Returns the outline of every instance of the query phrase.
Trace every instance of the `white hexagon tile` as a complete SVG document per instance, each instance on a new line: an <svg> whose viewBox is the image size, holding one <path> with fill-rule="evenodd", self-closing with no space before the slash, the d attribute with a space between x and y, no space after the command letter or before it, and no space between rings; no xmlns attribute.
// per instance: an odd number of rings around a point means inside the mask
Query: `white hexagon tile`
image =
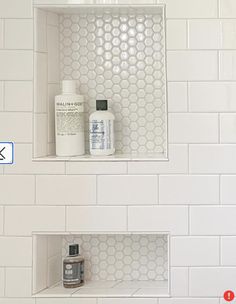
<svg viewBox="0 0 236 304"><path fill-rule="evenodd" d="M167 280L168 276L168 241L166 235L142 235L135 234L131 235L95 235L65 236L63 239L62 257L64 258L68 253L69 244L76 243L80 244L80 253L85 257L85 278L87 281L108 280L122 280L126 281L137 280L156 280Z"/></svg>
<svg viewBox="0 0 236 304"><path fill-rule="evenodd" d="M61 15L60 20L61 79L75 79L78 83L79 92L85 96L87 107L86 122L90 112L95 111L95 99L108 99L112 110L115 115L115 145L118 153L145 154L150 153L166 153L166 101L164 24L163 15L160 9L152 11L144 8L124 8L116 9L112 8L82 10L81 14Z"/></svg>

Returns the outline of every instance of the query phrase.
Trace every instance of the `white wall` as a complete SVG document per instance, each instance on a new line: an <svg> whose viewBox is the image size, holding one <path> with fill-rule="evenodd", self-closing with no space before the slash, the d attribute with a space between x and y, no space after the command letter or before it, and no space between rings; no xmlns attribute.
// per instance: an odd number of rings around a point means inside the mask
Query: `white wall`
<svg viewBox="0 0 236 304"><path fill-rule="evenodd" d="M135 231L166 230L171 232L172 299L161 299L158 304L219 304L224 289L235 289L236 263L236 193L235 189L236 173L236 0L163 0L167 5L169 117L170 162L151 163L35 163L31 162L32 150L33 55L33 29L31 0L0 0L0 141L13 140L16 144L16 165L0 167L0 298L0 304L34 304L35 300L31 299L32 231L82 230ZM101 300L98 304L134 304L156 304L156 300ZM96 300L82 300L81 304L95 304ZM37 304L55 303L44 299L36 301ZM90 217L100 219L95 222L90 221Z"/></svg>

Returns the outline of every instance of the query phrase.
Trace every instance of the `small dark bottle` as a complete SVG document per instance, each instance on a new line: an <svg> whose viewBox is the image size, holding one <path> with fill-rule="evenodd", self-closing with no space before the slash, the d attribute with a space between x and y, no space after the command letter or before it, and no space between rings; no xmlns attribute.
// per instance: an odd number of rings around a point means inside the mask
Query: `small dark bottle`
<svg viewBox="0 0 236 304"><path fill-rule="evenodd" d="M66 257L63 261L63 284L65 288L76 288L82 286L84 283L84 258L80 255L79 254L79 246L78 244L74 244L69 246L69 256Z"/></svg>

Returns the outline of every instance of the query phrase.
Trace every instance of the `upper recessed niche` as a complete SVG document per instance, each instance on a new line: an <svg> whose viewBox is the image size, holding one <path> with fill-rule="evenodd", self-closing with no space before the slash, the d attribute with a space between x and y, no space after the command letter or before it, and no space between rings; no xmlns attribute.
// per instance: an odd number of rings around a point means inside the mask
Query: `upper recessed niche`
<svg viewBox="0 0 236 304"><path fill-rule="evenodd" d="M167 158L167 122L166 89L165 36L164 5L133 6L119 5L108 5L86 6L82 5L62 7L50 5L38 5L35 9L35 51L34 55L35 67L34 131L34 157L39 159L87 161L106 160L158 160ZM105 157L92 157L88 155L64 159L55 158L54 97L60 90L60 83L61 79L73 79L77 81L78 92L85 96L86 149L88 153L88 118L90 113L95 110L95 99L108 99L111 111L115 114L115 139L116 155Z"/></svg>

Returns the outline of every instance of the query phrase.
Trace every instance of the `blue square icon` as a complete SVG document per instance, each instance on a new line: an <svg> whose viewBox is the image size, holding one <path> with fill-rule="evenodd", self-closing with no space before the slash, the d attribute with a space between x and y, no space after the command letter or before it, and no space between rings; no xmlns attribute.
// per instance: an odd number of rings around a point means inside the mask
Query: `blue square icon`
<svg viewBox="0 0 236 304"><path fill-rule="evenodd" d="M0 165L3 164L13 164L14 160L14 143L12 142L0 142Z"/></svg>

